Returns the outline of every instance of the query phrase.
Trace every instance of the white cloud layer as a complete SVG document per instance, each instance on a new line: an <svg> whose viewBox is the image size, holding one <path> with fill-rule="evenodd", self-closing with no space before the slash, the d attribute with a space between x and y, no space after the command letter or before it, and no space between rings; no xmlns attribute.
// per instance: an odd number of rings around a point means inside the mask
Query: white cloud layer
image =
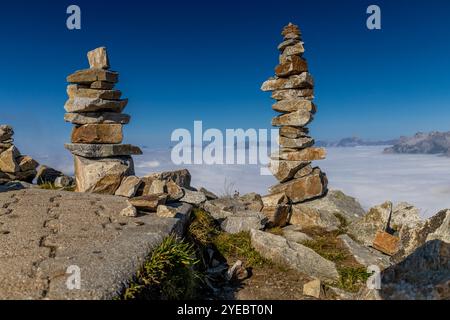
<svg viewBox="0 0 450 320"><path fill-rule="evenodd" d="M420 208L424 217L432 216L440 210L446 208L450 208L450 158L431 155L388 155L382 154L383 147L358 147L354 148L328 148L328 155L326 160L316 163L328 176L331 188L340 190L358 199L365 209L388 200L396 202L406 201ZM143 156L135 157L137 175L142 176L155 172L185 168L189 169L193 177L192 184L197 187L204 187L220 195L232 192L236 190L242 194L252 192L267 194L269 186L278 183L273 176L260 176L260 167L256 165L193 165L177 166L172 164L170 157L170 150L147 150ZM73 164L70 154L58 157L36 157L44 164L48 164L69 174L73 173Z"/></svg>

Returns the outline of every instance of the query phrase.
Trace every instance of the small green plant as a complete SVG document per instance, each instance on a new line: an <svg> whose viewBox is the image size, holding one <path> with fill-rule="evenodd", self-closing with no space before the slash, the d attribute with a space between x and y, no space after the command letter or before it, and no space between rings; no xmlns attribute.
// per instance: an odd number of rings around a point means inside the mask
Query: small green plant
<svg viewBox="0 0 450 320"><path fill-rule="evenodd" d="M284 233L282 228L278 227L273 227L275 228L271 228L267 230L266 231L272 234L280 236L283 236Z"/></svg>
<svg viewBox="0 0 450 320"><path fill-rule="evenodd" d="M170 300L191 299L195 297L195 292L200 283L201 276L193 267L198 263L193 246L180 240L174 236L169 236L155 249L144 264L143 268L139 271L129 287L125 291L121 297L126 300L133 299L156 299L158 298Z"/></svg>
<svg viewBox="0 0 450 320"><path fill-rule="evenodd" d="M338 286L342 289L346 291L352 292L356 292L360 289L362 285L366 283L371 274L367 272L366 267L343 267L338 270L340 276Z"/></svg>
<svg viewBox="0 0 450 320"><path fill-rule="evenodd" d="M54 183L48 182L46 182L39 185L40 190L41 189L48 190L60 190L74 192L75 190L75 186L60 188L62 187L56 187Z"/></svg>
<svg viewBox="0 0 450 320"><path fill-rule="evenodd" d="M336 236L344 234L346 234L348 230L348 226L349 224L347 220L342 214L336 212L335 217L339 220L340 224L339 228L336 233Z"/></svg>
<svg viewBox="0 0 450 320"><path fill-rule="evenodd" d="M347 255L344 251L338 248L335 243L331 241L328 237L323 236L315 239L303 242L302 244L311 249L326 259L327 259L336 263L340 262L346 259Z"/></svg>
<svg viewBox="0 0 450 320"><path fill-rule="evenodd" d="M217 226L214 220L208 213L201 209L194 209L193 214L193 219L189 227L188 233L192 240L203 247L205 247L212 243L213 238L220 233L220 231Z"/></svg>
<svg viewBox="0 0 450 320"><path fill-rule="evenodd" d="M252 267L261 266L265 264L270 264L270 262L262 257L251 245L251 238L249 232L240 232L242 233L235 234L221 233L214 237L213 243L221 255L232 260L240 259L245 261L247 266Z"/></svg>

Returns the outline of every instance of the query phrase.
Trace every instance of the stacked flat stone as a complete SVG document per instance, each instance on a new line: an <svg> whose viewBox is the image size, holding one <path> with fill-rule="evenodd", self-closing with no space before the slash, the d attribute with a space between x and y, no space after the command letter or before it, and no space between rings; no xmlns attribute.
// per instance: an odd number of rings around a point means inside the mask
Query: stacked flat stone
<svg viewBox="0 0 450 320"><path fill-rule="evenodd" d="M32 183L37 173L36 169L39 165L36 161L29 156L22 155L13 143L14 142L13 138L14 132L12 127L7 125L0 125L0 185L13 181L22 181Z"/></svg>
<svg viewBox="0 0 450 320"><path fill-rule="evenodd" d="M284 193L289 199L291 203L299 203L324 195L327 190L327 182L326 175L317 167L312 166L312 161L324 159L326 154L324 149L314 147L314 139L310 137L307 125L311 122L316 111L316 106L312 101L314 97L314 81L308 70L307 61L303 58L304 48L299 28L291 23L284 28L282 34L285 40L277 47L281 53L279 64L275 70L276 76L266 81L262 87L262 91L273 91L272 98L277 101L272 108L281 114L273 119L272 125L280 128L279 142L280 146L279 152L273 154L270 166L271 171L280 183L270 189L271 194L277 194Z"/></svg>
<svg viewBox="0 0 450 320"><path fill-rule="evenodd" d="M75 125L71 137L71 143L64 146L74 155L75 166L76 191L109 194L114 194L120 185L123 178L134 174L134 165L131 155L139 155L143 153L138 147L122 143L123 139L123 125L128 124L130 120L130 116L122 113L128 103L128 99L121 99L122 92L113 88L119 79L119 74L109 70L110 66L106 48L102 47L89 52L88 57L90 68L78 71L67 77L68 86L67 91L69 98L65 105L66 114L65 120Z"/></svg>

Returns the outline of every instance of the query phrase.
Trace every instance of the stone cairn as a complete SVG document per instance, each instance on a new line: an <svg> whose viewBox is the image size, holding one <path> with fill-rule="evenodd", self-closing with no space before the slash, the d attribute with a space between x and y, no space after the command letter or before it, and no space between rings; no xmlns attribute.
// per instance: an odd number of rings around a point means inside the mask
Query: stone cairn
<svg viewBox="0 0 450 320"><path fill-rule="evenodd" d="M39 165L34 159L29 156L23 156L12 142L14 142L13 138L14 132L12 127L7 125L0 125L0 185L6 184L13 181L22 181L32 183L37 173L37 168Z"/></svg>
<svg viewBox="0 0 450 320"><path fill-rule="evenodd" d="M272 98L277 101L271 108L281 114L273 119L272 125L280 128L279 137L280 150L271 156L270 170L280 183L270 188L270 195L264 198L266 214L271 218L272 223L277 225L286 223L291 204L301 203L325 195L327 191L327 177L318 167L312 167L311 161L324 159L326 154L325 149L313 147L315 141L309 135L309 131L306 126L311 122L316 111L316 106L312 101L314 97L314 81L308 70L307 61L303 58L304 48L299 27L290 23L282 31L284 41L277 47L281 53L279 64L275 69L276 76L263 83L261 90L266 91L273 91Z"/></svg>
<svg viewBox="0 0 450 320"><path fill-rule="evenodd" d="M65 105L66 114L65 120L75 125L72 132L70 144L64 146L74 155L75 169L76 191L106 194L114 194L119 187L123 178L134 175L134 165L131 155L139 155L143 153L138 147L122 143L123 139L123 125L128 124L131 116L121 113L128 104L128 99L121 99L122 91L114 90L114 86L118 82L119 74L109 70L110 66L106 48L102 47L89 52L87 57L91 68L78 71L67 77L68 86L67 91L69 98Z"/></svg>

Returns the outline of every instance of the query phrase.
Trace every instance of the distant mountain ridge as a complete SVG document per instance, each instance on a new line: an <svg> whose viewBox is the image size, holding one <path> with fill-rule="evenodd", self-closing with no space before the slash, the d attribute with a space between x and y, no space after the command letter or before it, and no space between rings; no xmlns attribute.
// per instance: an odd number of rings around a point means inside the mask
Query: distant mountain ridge
<svg viewBox="0 0 450 320"><path fill-rule="evenodd" d="M424 133L420 132L411 137L401 137L398 143L391 147L385 149L384 153L390 154L394 153L413 154L445 154L450 157L450 132L436 132Z"/></svg>
<svg viewBox="0 0 450 320"><path fill-rule="evenodd" d="M338 141L330 142L332 141L318 141L317 140L316 145L320 147L347 147L368 146L385 146L398 144L399 140L375 141L367 141L357 137L350 137L348 138L344 138Z"/></svg>

